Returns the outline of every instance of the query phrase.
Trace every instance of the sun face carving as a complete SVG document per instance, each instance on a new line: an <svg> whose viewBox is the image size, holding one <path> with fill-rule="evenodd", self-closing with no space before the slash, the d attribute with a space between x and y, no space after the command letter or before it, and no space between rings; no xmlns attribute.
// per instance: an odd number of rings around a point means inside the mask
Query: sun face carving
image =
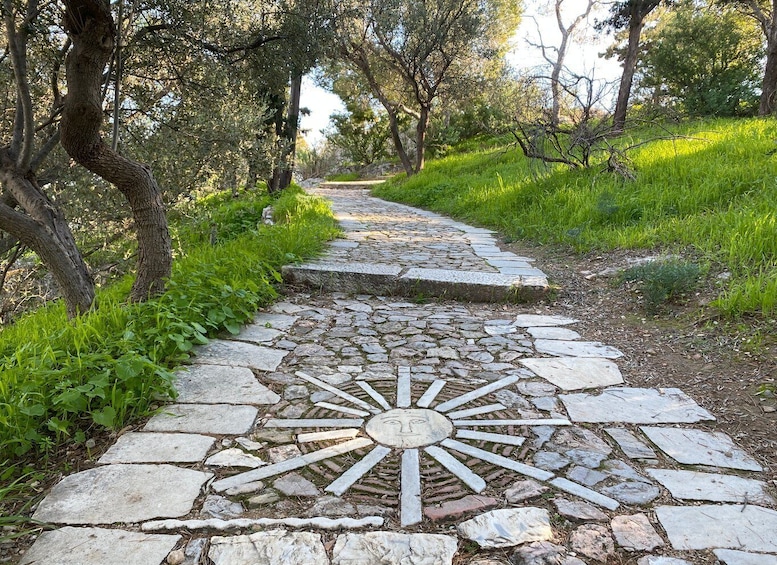
<svg viewBox="0 0 777 565"><path fill-rule="evenodd" d="M445 416L433 410L427 409L394 409L375 416L368 421L364 431L379 444L394 448L416 448L435 444L451 436L454 426Z"/></svg>

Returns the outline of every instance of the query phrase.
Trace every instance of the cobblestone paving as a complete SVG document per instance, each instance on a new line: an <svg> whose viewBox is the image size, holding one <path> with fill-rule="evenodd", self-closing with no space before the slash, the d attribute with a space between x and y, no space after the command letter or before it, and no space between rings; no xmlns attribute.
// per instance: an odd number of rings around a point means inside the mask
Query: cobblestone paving
<svg viewBox="0 0 777 565"><path fill-rule="evenodd" d="M35 517L61 527L42 534L21 563L82 565L124 563L142 565L355 564L454 564L485 565L630 563L664 565L690 563L777 564L775 500L757 462L723 434L714 431L714 417L679 389L639 389L625 384L617 365L622 352L579 335L573 318L534 315L530 306L436 301L418 303L394 297L297 293L270 307L237 337L213 341L199 351L192 366L179 374L179 399L139 431L124 434L93 469L64 478L39 505ZM485 268L457 233L415 217L403 224L413 233L407 245L374 229L405 210L355 193L355 201L340 193L334 200L341 218L352 215L347 242L358 238L363 260L413 264L415 253L428 253L441 268ZM460 243L443 248L446 236ZM341 260L335 245L330 260Z"/></svg>

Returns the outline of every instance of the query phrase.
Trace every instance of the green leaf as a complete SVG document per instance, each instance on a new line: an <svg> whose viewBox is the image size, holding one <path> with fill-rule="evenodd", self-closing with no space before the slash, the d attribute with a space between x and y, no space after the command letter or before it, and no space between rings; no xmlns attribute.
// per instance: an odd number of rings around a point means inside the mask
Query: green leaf
<svg viewBox="0 0 777 565"><path fill-rule="evenodd" d="M105 406L101 411L95 411L91 413L92 418L95 423L110 429L114 427L114 423L116 418L116 412L114 408L110 406Z"/></svg>
<svg viewBox="0 0 777 565"><path fill-rule="evenodd" d="M36 417L42 416L46 413L46 408L41 404L37 404L30 406L24 406L19 408L19 412L27 416Z"/></svg>
<svg viewBox="0 0 777 565"><path fill-rule="evenodd" d="M240 324L233 322L226 322L225 321L224 326L232 335L236 335L240 333L241 329L241 328Z"/></svg>

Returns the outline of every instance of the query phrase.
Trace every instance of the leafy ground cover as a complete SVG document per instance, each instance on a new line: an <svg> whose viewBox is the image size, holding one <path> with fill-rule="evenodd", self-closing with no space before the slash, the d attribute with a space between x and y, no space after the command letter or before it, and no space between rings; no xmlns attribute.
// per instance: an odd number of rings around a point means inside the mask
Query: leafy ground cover
<svg viewBox="0 0 777 565"><path fill-rule="evenodd" d="M726 271L727 283L712 304L733 319L748 315L771 316L777 313L777 157L774 153L777 136L777 121L760 119L700 121L670 127L670 132L678 137L645 143L628 153L637 178L633 182L603 171L603 162L584 170L542 165L527 160L516 148L509 145L455 154L429 163L422 173L408 179L398 177L375 191L378 196L430 209L498 230L508 240L523 239L536 242L566 245L580 252L596 250L649 249L672 253L681 252ZM635 145L654 137L666 137L667 132L645 129L619 140L624 146Z"/></svg>
<svg viewBox="0 0 777 565"><path fill-rule="evenodd" d="M171 386L173 368L187 359L191 348L222 332L235 333L275 296L280 267L316 253L339 230L328 206L322 199L304 194L300 189L289 189L275 201L265 194L246 194L235 200L230 194L212 196L171 214L176 255L173 273L165 294L144 304L126 303L132 280L127 278L98 291L98 310L69 321L62 304L54 303L24 317L0 333L0 517L0 526L8 525L10 508L26 493L30 484L40 480L48 455L65 444L88 444L89 438L105 429L118 429L149 412L154 403L175 393ZM262 210L272 203L276 225L263 225Z"/></svg>

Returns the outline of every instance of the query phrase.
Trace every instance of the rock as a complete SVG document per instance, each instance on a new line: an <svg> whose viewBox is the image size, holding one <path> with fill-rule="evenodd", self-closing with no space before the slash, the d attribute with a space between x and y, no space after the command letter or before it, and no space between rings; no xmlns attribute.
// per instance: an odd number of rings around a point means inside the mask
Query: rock
<svg viewBox="0 0 777 565"><path fill-rule="evenodd" d="M202 556L208 543L208 538L197 538L189 540L185 548L185 565L199 565L202 561Z"/></svg>
<svg viewBox="0 0 777 565"><path fill-rule="evenodd" d="M647 556L640 558L637 562L638 565L694 565L690 562L685 560L674 558L662 556Z"/></svg>
<svg viewBox="0 0 777 565"><path fill-rule="evenodd" d="M457 529L460 535L477 543L484 548L496 548L509 547L532 541L545 541L553 538L548 512L544 509L529 507L522 508L494 510L480 515L459 525Z"/></svg>
<svg viewBox="0 0 777 565"><path fill-rule="evenodd" d="M280 500L280 496L277 491L272 489L268 489L257 496L252 497L247 500L247 506L250 508L255 508L272 504Z"/></svg>
<svg viewBox="0 0 777 565"><path fill-rule="evenodd" d="M768 494L765 482L731 475L715 474L683 470L655 469L648 469L647 472L667 488L675 499L686 500L698 500L720 502L733 502L752 503L769 506L774 505L776 501Z"/></svg>
<svg viewBox="0 0 777 565"><path fill-rule="evenodd" d="M628 481L616 485L600 489L601 493L611 497L623 503L635 505L644 505L650 502L659 496L660 492L659 488L654 485L643 482L638 482Z"/></svg>
<svg viewBox="0 0 777 565"><path fill-rule="evenodd" d="M296 473L289 473L284 476L275 480L273 483L274 488L287 496L306 497L318 496L322 493L315 484Z"/></svg>
<svg viewBox="0 0 777 565"><path fill-rule="evenodd" d="M309 391L306 385L289 385L284 388L283 395L284 400L293 400L307 398L309 397Z"/></svg>
<svg viewBox="0 0 777 565"><path fill-rule="evenodd" d="M301 450L294 444L290 444L288 445L283 445L271 448L267 450L268 457L273 464L297 457L301 456L302 454Z"/></svg>
<svg viewBox="0 0 777 565"><path fill-rule="evenodd" d="M554 502L560 514L566 517L578 520L584 520L603 521L608 519L607 515L591 504L584 502L571 501L563 498L556 498Z"/></svg>
<svg viewBox="0 0 777 565"><path fill-rule="evenodd" d="M323 516L327 517L336 516L351 516L356 514L356 508L350 503L338 497L332 496L321 496L316 502L307 512L307 516Z"/></svg>
<svg viewBox="0 0 777 565"><path fill-rule="evenodd" d="M590 423L613 422L641 424L680 423L691 423L715 420L714 416L700 406L682 391L676 388L654 389L618 387L607 389L598 395L582 394L563 394L558 397L563 402L572 421Z"/></svg>
<svg viewBox="0 0 777 565"><path fill-rule="evenodd" d="M560 358L539 358L523 359L519 362L541 377L563 390L568 391L617 385L622 384L623 380L620 370L614 362L604 359L575 357L569 358L564 357Z"/></svg>
<svg viewBox="0 0 777 565"><path fill-rule="evenodd" d="M529 479L515 482L511 484L504 494L508 502L512 504L517 504L529 499L538 497L549 490L547 487L533 480Z"/></svg>
<svg viewBox="0 0 777 565"><path fill-rule="evenodd" d="M212 404L205 405L191 404L177 404L166 406L149 420L143 430L147 432L179 432L216 435L241 435L246 433L252 428L258 412L255 407L244 405Z"/></svg>
<svg viewBox="0 0 777 565"><path fill-rule="evenodd" d="M208 556L214 565L270 565L283 563L296 564L315 564L322 565L328 563L328 557L321 539L321 535L307 532L289 532L285 530L280 529L260 532L249 535L226 537L216 536L212 538Z"/></svg>
<svg viewBox="0 0 777 565"><path fill-rule="evenodd" d="M513 565L561 565L567 553L566 548L546 541L539 541L518 548L512 555L510 560Z"/></svg>
<svg viewBox="0 0 777 565"><path fill-rule="evenodd" d="M260 481L255 481L236 486L229 489L224 492L228 496L240 496L252 493L257 492L265 488L264 482Z"/></svg>
<svg viewBox="0 0 777 565"><path fill-rule="evenodd" d="M354 565L358 564L383 565L451 565L457 550L457 539L451 536L428 534L407 534L391 532L368 532L366 533L347 533L338 536L334 547L332 565Z"/></svg>
<svg viewBox="0 0 777 565"><path fill-rule="evenodd" d="M533 458L533 462L534 466L551 471L555 471L563 468L570 464L570 459L561 454L555 452L541 451L536 453Z"/></svg>
<svg viewBox="0 0 777 565"><path fill-rule="evenodd" d="M650 551L658 547L662 547L664 543L650 523L647 517L643 514L636 514L629 516L622 515L614 517L611 523L611 527L616 540L619 545L629 551Z"/></svg>
<svg viewBox="0 0 777 565"><path fill-rule="evenodd" d="M469 495L460 499L446 502L438 506L426 506L424 509L425 516L433 521L446 520L459 517L465 514L480 511L487 510L499 506L499 502L496 498L474 495Z"/></svg>
<svg viewBox="0 0 777 565"><path fill-rule="evenodd" d="M187 404L207 404L270 405L280 402L280 397L265 386L258 382L252 371L246 367L235 367L215 365L194 365L176 373L176 381L175 385L179 395L176 399L178 403Z"/></svg>
<svg viewBox="0 0 777 565"><path fill-rule="evenodd" d="M203 504L202 514L219 519L239 518L244 512L242 504L230 501L229 499L216 495L208 495Z"/></svg>
<svg viewBox="0 0 777 565"><path fill-rule="evenodd" d="M185 553L184 549L176 549L178 550L171 551L168 555L165 562L169 565L182 565L185 560Z"/></svg>
<svg viewBox="0 0 777 565"><path fill-rule="evenodd" d="M289 352L247 343L217 339L210 341L207 345L199 347L195 350L197 363L238 367L246 367L262 371L274 371Z"/></svg>
<svg viewBox="0 0 777 565"><path fill-rule="evenodd" d="M194 434L172 433L153 433L131 432L119 437L117 441L99 460L101 464L124 463L198 463L202 461L215 442L213 437Z"/></svg>
<svg viewBox="0 0 777 565"><path fill-rule="evenodd" d="M748 553L742 551L723 549L716 549L712 551L720 561L726 565L777 565L777 555Z"/></svg>
<svg viewBox="0 0 777 565"><path fill-rule="evenodd" d="M239 437L234 440L239 446L248 451L258 451L266 446L266 444L254 441L244 437Z"/></svg>
<svg viewBox="0 0 777 565"><path fill-rule="evenodd" d="M613 541L606 526L592 524L588 524L580 527L573 532L570 537L570 546L573 551L580 553L598 562L603 563L607 562L608 558L614 554L615 550Z"/></svg>
<svg viewBox="0 0 777 565"><path fill-rule="evenodd" d="M237 448L231 448L219 452L211 456L205 461L205 465L215 467L248 468L252 469L267 465L267 463L255 456L248 454Z"/></svg>

